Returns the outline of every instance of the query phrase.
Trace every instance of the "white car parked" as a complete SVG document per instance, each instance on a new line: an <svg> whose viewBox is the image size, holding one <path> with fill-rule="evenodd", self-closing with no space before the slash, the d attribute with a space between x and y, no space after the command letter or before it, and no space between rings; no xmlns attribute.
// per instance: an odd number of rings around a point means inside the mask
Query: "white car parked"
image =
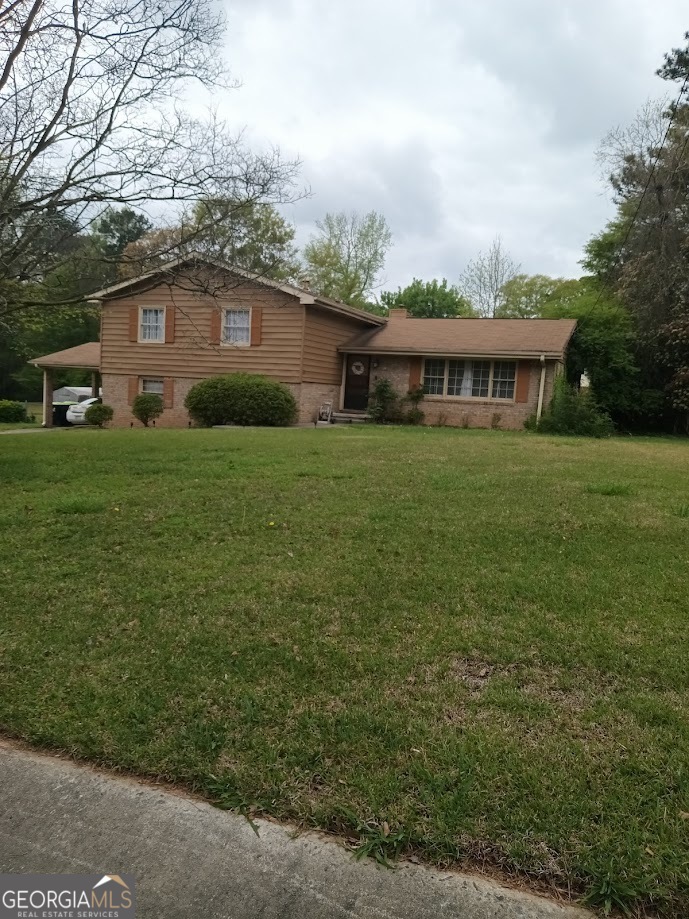
<svg viewBox="0 0 689 919"><path fill-rule="evenodd" d="M99 397L93 397L76 404L72 405L67 409L66 416L66 420L72 424L86 424L85 412L93 404L101 403L102 399Z"/></svg>

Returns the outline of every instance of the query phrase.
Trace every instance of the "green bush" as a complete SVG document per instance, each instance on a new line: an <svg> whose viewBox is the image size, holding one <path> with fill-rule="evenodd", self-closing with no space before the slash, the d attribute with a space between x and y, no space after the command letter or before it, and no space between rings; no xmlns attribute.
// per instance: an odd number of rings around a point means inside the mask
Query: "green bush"
<svg viewBox="0 0 689 919"><path fill-rule="evenodd" d="M369 395L367 411L371 422L378 424L389 424L401 421L401 401L391 382L386 378L378 379Z"/></svg>
<svg viewBox="0 0 689 919"><path fill-rule="evenodd" d="M262 376L245 373L236 373L227 375L209 378L198 383L190 389L185 400L185 406L196 423L207 427L224 424L267 426L286 426L294 422L297 416L297 404L291 391L281 383Z"/></svg>
<svg viewBox="0 0 689 919"><path fill-rule="evenodd" d="M384 378L378 380L370 393L367 410L370 420L377 424L390 424L394 423L416 425L424 423L425 415L419 406L425 395L422 387L411 390L405 397L400 397L389 380Z"/></svg>
<svg viewBox="0 0 689 919"><path fill-rule="evenodd" d="M85 410L85 419L88 424L101 428L112 420L114 412L112 407L101 403L94 403Z"/></svg>
<svg viewBox="0 0 689 919"><path fill-rule="evenodd" d="M577 389L569 385L564 378L560 377L555 382L553 398L550 407L542 416L539 423L533 415L526 423L527 430L537 431L541 433L588 436L598 438L610 436L614 433L614 426L609 416L599 409L587 389Z"/></svg>
<svg viewBox="0 0 689 919"><path fill-rule="evenodd" d="M163 412L163 401L160 395L153 393L140 393L135 398L132 404L132 414L147 428L150 421L154 420L160 416Z"/></svg>
<svg viewBox="0 0 689 919"><path fill-rule="evenodd" d="M0 400L0 423L20 423L29 421L24 404L18 401L6 400Z"/></svg>

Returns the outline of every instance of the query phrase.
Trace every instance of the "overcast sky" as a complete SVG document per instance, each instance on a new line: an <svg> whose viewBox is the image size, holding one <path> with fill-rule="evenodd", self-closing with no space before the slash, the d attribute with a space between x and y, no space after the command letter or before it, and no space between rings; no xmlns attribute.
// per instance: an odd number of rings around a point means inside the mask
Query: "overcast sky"
<svg viewBox="0 0 689 919"><path fill-rule="evenodd" d="M222 98L220 110L235 126L245 125L252 144L276 143L286 156L301 158L303 182L311 187L312 197L289 208L287 215L297 224L300 243L308 238L315 220L329 210L378 210L386 216L395 240L385 268L386 288L406 284L412 277L457 279L468 260L500 233L507 248L528 273L576 276L583 244L613 212L593 155L600 139L612 126L629 121L646 99L678 91L653 75L666 50L681 44L689 23L687 0L343 0L225 0L228 18L227 62L242 88Z"/></svg>

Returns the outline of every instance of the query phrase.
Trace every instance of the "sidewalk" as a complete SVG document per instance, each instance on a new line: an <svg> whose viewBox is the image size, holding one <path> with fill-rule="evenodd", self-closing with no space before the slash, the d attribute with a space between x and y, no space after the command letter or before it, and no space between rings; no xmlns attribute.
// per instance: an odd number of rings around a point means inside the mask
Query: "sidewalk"
<svg viewBox="0 0 689 919"><path fill-rule="evenodd" d="M560 907L550 901L503 888L487 880L405 864L393 871L380 868L371 862L358 862L338 844L309 833L292 839L290 829L258 819L258 837L244 818L218 810L206 804L126 778L112 777L61 759L26 752L0 741L0 873L131 873L136 877L138 919L342 919L439 919L590 919L591 913L572 907Z"/></svg>

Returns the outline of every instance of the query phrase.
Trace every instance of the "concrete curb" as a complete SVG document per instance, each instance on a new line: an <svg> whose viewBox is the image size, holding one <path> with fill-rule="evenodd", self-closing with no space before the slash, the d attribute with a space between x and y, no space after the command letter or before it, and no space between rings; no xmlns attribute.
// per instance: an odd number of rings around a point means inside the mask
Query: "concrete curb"
<svg viewBox="0 0 689 919"><path fill-rule="evenodd" d="M218 810L204 803L133 780L106 775L62 759L31 753L0 741L0 871L7 873L132 873L137 881L137 916L141 919L259 919L342 919L438 919L591 919L590 912L510 889L481 878L429 869L408 863L393 871L380 868L372 862L358 862L336 843L308 833L295 837L288 827L257 819L258 837L245 818Z"/></svg>

